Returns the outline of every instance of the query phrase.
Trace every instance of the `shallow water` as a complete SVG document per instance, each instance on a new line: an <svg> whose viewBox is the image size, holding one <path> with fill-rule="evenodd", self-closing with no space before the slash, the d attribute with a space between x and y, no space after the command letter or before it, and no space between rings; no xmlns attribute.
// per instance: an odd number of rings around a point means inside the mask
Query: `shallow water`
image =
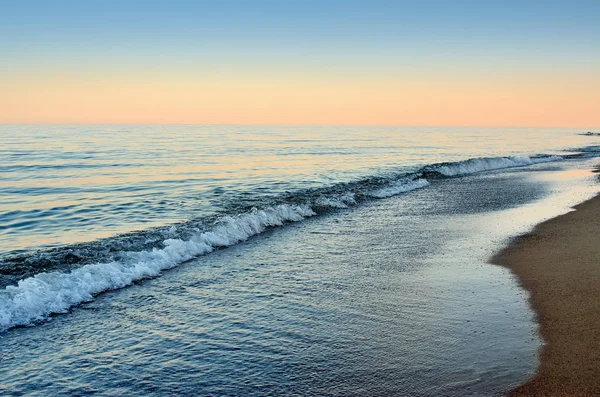
<svg viewBox="0 0 600 397"><path fill-rule="evenodd" d="M472 158L553 153L569 147L581 147L596 141L595 137L576 136L570 130L534 129L502 129L398 127L238 127L200 126L0 126L0 254L25 253L30 250L92 240L150 227L165 225L227 211L243 202L261 205L261 197L352 181L356 179L408 172L424 165Z"/></svg>
<svg viewBox="0 0 600 397"><path fill-rule="evenodd" d="M560 131L507 132L525 137L520 144L498 141L498 130L456 132L463 140L453 144L433 130L418 149L392 143L418 140L410 130L389 129L374 140L371 129L362 129L363 140L343 141L343 130L323 129L325 137L306 141L301 130L288 130L288 140L312 147L311 158L295 162L257 160L259 171L253 176L247 154L238 164L240 171L221 181L221 190L235 193L217 199L203 183L173 183L173 190L161 190L168 166L157 166L156 178L144 183L159 196L180 193L187 206L163 205L163 218L156 214L156 227L186 220L206 222L207 216L239 210L249 198L252 204L308 205L315 215L291 219L282 228L245 229L239 219L255 222L262 206L248 218L234 217L221 232L255 234L251 239L230 246L199 257L164 257L169 248L155 248L154 254L135 254L135 245L128 246L138 260L152 255L152 265L173 267L156 278L137 281L131 286L66 305L69 313L50 316L50 321L36 321L31 312L47 318L55 304L68 302L68 294L79 291L86 280L94 284L110 265L121 270L108 278L109 286L123 270L148 264L116 258L79 279L68 276L83 265L56 262L49 276L40 275L35 261L44 256L31 252L34 243L20 247L36 275L18 290L12 289L22 271L6 272L0 304L8 321L28 320L36 326L10 329L0 334L0 394L103 395L498 395L524 380L535 368L539 339L525 296L506 269L486 264L487 259L512 236L525 232L539 221L556 215L597 192L596 178L588 171L597 160L580 156L508 169L489 170L505 165L525 165L516 160L466 162L442 166L460 172L458 177L447 177L452 172L418 175L430 183L415 190L406 189L406 176L429 164L505 155L570 154L563 150L593 143ZM92 250L94 243L60 229L58 218L40 219L57 227L47 232L71 253L69 237L83 241L77 252L109 258ZM112 212L106 203L105 218L114 217L117 229L89 223L98 237L139 228L135 221L127 225L128 210ZM339 199L348 192L396 192L388 198ZM102 189L88 192L90 200L100 193L104 200L120 191L113 179ZM255 145L280 160L286 150L276 149L278 138ZM365 151L355 150L348 161L334 160L343 147L358 148L371 141ZM356 185L329 186L375 175L380 179ZM194 234L184 222L192 241L216 229L209 225ZM193 155L173 160L194 168ZM308 178L320 167L330 179ZM25 233L17 228L5 233L7 240ZM31 201L61 200L49 193ZM314 154L321 145L336 154ZM288 201L286 190L305 201ZM43 181L47 172L40 169L33 173ZM47 294L40 294L44 282L52 287ZM124 201L136 201L123 190ZM149 230L133 236L155 236ZM534 148L533 135L543 136ZM472 174L474 166L489 169ZM317 189L307 193L304 186ZM86 197L78 205L87 206Z"/></svg>

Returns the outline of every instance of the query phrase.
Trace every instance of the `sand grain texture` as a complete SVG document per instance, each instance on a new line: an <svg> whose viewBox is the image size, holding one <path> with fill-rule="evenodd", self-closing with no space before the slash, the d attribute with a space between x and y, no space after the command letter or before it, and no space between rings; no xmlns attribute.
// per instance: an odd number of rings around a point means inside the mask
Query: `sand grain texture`
<svg viewBox="0 0 600 397"><path fill-rule="evenodd" d="M518 238L508 247L493 258L493 262L508 267L516 274L524 288L531 292L531 304L537 315L541 334L546 343L540 352L540 366L534 377L524 384L509 392L508 396L600 396L600 195L575 207L576 210L538 225L532 233Z"/></svg>

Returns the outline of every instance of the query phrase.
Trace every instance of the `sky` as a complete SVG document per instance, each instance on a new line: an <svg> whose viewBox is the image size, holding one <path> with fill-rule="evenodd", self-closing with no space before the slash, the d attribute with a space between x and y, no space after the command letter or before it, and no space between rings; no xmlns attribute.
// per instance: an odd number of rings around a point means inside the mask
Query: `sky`
<svg viewBox="0 0 600 397"><path fill-rule="evenodd" d="M544 126L584 128L600 127L600 1L450 1L314 0L116 1L16 1L0 0L0 123L57 124L251 124Z"/></svg>

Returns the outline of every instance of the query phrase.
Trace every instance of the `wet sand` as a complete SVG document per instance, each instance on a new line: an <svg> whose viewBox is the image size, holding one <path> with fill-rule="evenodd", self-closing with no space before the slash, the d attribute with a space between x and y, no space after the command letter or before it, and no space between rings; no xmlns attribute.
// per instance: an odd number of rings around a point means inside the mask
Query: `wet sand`
<svg viewBox="0 0 600 397"><path fill-rule="evenodd" d="M510 268L516 275L524 288L531 293L531 304L537 315L540 331L545 343L540 353L540 365L537 372L530 380L509 392L508 396L600 396L600 195L575 207L574 211L538 225L532 233L518 238L509 246L493 258L493 262Z"/></svg>

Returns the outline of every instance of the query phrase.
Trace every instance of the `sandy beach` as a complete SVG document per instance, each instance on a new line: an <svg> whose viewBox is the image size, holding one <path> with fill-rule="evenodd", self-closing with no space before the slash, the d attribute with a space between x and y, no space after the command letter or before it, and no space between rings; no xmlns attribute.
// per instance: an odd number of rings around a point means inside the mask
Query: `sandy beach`
<svg viewBox="0 0 600 397"><path fill-rule="evenodd" d="M600 396L600 300L598 295L600 288L600 195L590 200L575 207L574 211L542 223L529 234L518 238L509 246L493 258L493 262L510 268L519 279L523 287L531 293L531 304L537 315L540 331L545 343L540 353L540 365L536 374L528 381L510 392L508 396Z"/></svg>

